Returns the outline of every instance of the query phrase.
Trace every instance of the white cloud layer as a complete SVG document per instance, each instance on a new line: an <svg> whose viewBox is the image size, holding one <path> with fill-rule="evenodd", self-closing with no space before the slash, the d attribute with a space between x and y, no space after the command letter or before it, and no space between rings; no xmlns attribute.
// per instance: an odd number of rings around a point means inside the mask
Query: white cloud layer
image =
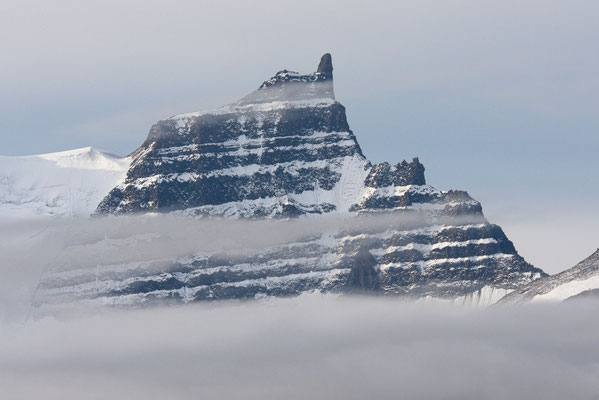
<svg viewBox="0 0 599 400"><path fill-rule="evenodd" d="M392 300L356 299L309 296L295 299L220 305L199 305L109 313L70 320L43 319L16 326L4 326L0 333L0 383L3 398L18 399L42 398L47 399L181 399L185 398L252 399L276 398L295 399L398 399L590 399L599 396L599 321L595 317L597 304L584 303L477 310L434 304L408 304Z"/></svg>
<svg viewBox="0 0 599 400"><path fill-rule="evenodd" d="M290 243L324 233L334 234L340 231L365 233L372 229L381 230L392 227L397 230L400 226L421 225L422 220L417 217L401 216L381 216L357 217L323 216L319 218L305 218L293 220L258 220L196 219L183 216L157 214L146 216L128 216L93 218L52 218L27 220L17 219L12 220L0 219L0 295L0 321L23 320L31 311L31 301L46 267L61 270L85 268L93 269L98 265L126 265L132 261L140 268L154 268L150 266L143 267L146 261L160 264L160 260L168 260L164 268L168 269L170 261L197 253L234 255L238 253L251 252L286 243ZM469 220L455 219L456 223Z"/></svg>

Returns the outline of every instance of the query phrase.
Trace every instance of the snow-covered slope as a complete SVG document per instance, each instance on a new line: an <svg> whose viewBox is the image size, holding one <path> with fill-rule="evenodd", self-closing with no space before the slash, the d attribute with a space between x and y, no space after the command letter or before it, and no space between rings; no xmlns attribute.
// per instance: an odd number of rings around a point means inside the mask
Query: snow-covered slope
<svg viewBox="0 0 599 400"><path fill-rule="evenodd" d="M539 302L557 302L575 298L579 298L599 295L599 248L594 253L573 267L560 273L537 280L513 292L501 299L500 303Z"/></svg>
<svg viewBox="0 0 599 400"><path fill-rule="evenodd" d="M89 215L112 188L123 181L130 164L130 159L121 157L89 147L61 152L28 156L0 156L0 216L5 217L24 218L40 216L57 216Z"/></svg>

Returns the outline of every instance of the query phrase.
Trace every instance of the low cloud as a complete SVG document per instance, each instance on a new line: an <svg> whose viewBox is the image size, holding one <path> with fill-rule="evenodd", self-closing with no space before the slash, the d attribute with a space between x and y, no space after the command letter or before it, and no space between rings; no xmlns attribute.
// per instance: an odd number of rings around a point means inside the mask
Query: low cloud
<svg viewBox="0 0 599 400"><path fill-rule="evenodd" d="M144 263L151 264L151 268L170 268L173 260L198 253L206 255L217 254L236 255L326 234L334 234L340 232L366 233L372 230L381 231L387 228L404 229L422 226L423 220L417 216L346 217L328 216L290 220L268 220L191 219L179 215L156 215L91 218L55 218L24 220L0 220L0 277L0 320L17 320L27 318L36 289L44 272L49 268L62 271L72 269L95 268L99 265L124 265L134 263L144 269ZM452 219L453 223L471 222L459 217ZM433 221L427 220L428 224L449 222L445 220Z"/></svg>
<svg viewBox="0 0 599 400"><path fill-rule="evenodd" d="M77 265L93 266L98 259L151 259L159 255L174 257L193 251L250 251L326 231L380 229L382 224L396 225L400 222L377 218L359 219L325 218L290 221L269 221L193 220L162 215L150 217L0 221L0 276L0 385L2 398L89 399L177 399L181 398L256 399L273 398L296 399L367 399L503 399L507 398L582 399L599 398L599 321L595 317L597 303L574 302L565 304L478 309L452 306L442 303L407 303L395 298L390 299L307 295L291 299L183 305L172 307L100 312L83 309L69 318L28 318L31 296L46 265L78 260ZM404 218L401 223L418 223Z"/></svg>
<svg viewBox="0 0 599 400"><path fill-rule="evenodd" d="M44 319L4 328L0 333L0 387L5 398L88 399L173 399L184 398L255 399L274 398L297 399L367 398L388 399L529 399L590 399L599 397L599 321L595 318L596 304L585 303L478 310L437 304L405 303L396 300L305 296L298 298L259 302L187 306L108 313L69 320Z"/></svg>

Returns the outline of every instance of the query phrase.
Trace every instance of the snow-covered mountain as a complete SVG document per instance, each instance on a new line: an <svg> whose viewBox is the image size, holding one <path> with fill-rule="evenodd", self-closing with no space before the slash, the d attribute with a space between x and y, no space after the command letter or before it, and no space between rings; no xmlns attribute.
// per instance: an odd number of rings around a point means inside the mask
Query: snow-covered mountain
<svg viewBox="0 0 599 400"><path fill-rule="evenodd" d="M145 142L132 155L133 160L124 183L114 188L98 207L98 214L119 214L153 211L183 211L188 214L242 217L283 217L334 212L347 212L425 209L447 215L480 213L480 204L464 192L441 192L425 184L424 166L416 158L411 162L371 164L364 156L355 136L348 126L344 107L334 98L331 56L327 54L322 59L316 73L305 75L284 70L262 84L259 89L237 102L213 111L184 114L162 120L153 126Z"/></svg>
<svg viewBox="0 0 599 400"><path fill-rule="evenodd" d="M146 140L131 156L131 164L126 176L99 204L96 214L123 214L157 212L184 215L260 219L288 217L318 218L322 215L338 215L356 219L351 227L337 228L307 235L294 241L243 254L197 252L169 260L159 257L145 262L161 268L143 268L133 260L94 263L91 269L77 263L78 246L66 250L64 259L51 266L37 296L49 303L65 295L111 303L139 303L159 298L180 301L293 295L309 291L347 291L364 290L374 293L493 302L506 293L545 275L521 258L500 227L489 223L484 217L480 203L462 191L440 191L425 183L424 166L416 158L409 162L373 164L367 160L347 122L344 107L334 98L332 56L325 54L313 75L282 70L239 101L216 110L179 115L159 121L151 128ZM374 214L389 221L372 227L359 221Z"/></svg>
<svg viewBox="0 0 599 400"><path fill-rule="evenodd" d="M89 147L68 151L30 156L18 156L14 157L0 156L0 216L14 218L27 218L39 216L71 216L78 215L87 216L95 210L100 202L112 188L123 181L130 164L130 158L124 158Z"/></svg>
<svg viewBox="0 0 599 400"><path fill-rule="evenodd" d="M501 303L542 302L555 302L580 298L595 297L599 297L599 248L594 253L573 267L555 275L549 276L538 280L518 289L501 299Z"/></svg>

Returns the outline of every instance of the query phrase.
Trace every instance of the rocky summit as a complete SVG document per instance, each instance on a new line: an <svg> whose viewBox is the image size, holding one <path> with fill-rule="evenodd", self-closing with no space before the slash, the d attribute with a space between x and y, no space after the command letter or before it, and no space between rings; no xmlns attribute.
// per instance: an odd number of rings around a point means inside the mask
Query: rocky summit
<svg viewBox="0 0 599 400"><path fill-rule="evenodd" d="M151 129L146 141L132 155L132 163L124 183L113 189L98 207L97 214L121 214L154 211L162 212L183 211L189 214L248 217L283 217L334 212L391 210L422 207L433 208L452 215L480 213L480 204L463 192L440 192L425 184L424 165L416 158L410 162L371 164L365 157L347 122L345 108L334 99L332 57L325 53L316 72L308 75L282 70L240 101L213 111L178 115L158 122Z"/></svg>
<svg viewBox="0 0 599 400"><path fill-rule="evenodd" d="M73 265L68 276L58 270L62 267L51 268L37 295L50 302L60 294L112 303L142 303L154 299L185 301L295 295L306 292L357 292L454 299L491 303L506 293L546 275L520 257L500 227L489 223L484 217L480 203L463 191L440 191L426 184L425 169L417 157L409 162L373 164L367 160L347 122L345 107L334 98L332 55L324 54L315 73L307 74L281 70L241 100L215 110L177 115L157 122L151 129L145 142L130 155L131 163L124 181L109 192L96 209L95 215L159 213L201 217L245 218L250 220L304 218L337 215L362 221L371 216L383 217L387 223L370 226L363 222L305 237L295 241L235 256L199 252L161 264L161 269L120 268L118 264L94 265L93 271L82 268L80 274Z"/></svg>

